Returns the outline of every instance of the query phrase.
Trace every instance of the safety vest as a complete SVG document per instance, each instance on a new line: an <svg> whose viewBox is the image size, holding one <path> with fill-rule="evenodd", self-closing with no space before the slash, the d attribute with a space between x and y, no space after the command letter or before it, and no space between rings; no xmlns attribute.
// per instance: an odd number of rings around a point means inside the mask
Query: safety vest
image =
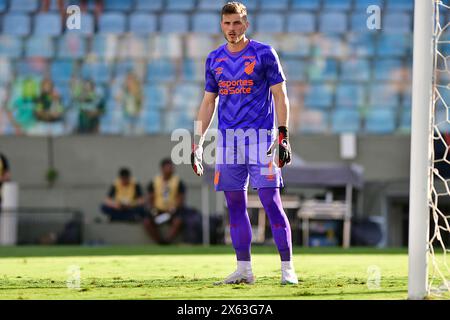
<svg viewBox="0 0 450 320"><path fill-rule="evenodd" d="M161 175L154 178L154 188L155 206L157 210L164 211L168 211L176 206L176 198L178 194L179 182L179 178L176 176L172 176L168 181L164 181Z"/></svg>
<svg viewBox="0 0 450 320"><path fill-rule="evenodd" d="M131 179L130 183L126 186L121 183L120 179L116 179L115 184L114 182L115 190L115 200L123 204L133 204L135 200L136 194L136 183L134 179Z"/></svg>

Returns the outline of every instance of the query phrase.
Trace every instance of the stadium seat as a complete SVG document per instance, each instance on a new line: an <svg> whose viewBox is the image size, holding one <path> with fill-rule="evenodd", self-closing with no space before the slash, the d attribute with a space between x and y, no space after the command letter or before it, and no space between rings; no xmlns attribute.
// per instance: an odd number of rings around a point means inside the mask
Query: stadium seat
<svg viewBox="0 0 450 320"><path fill-rule="evenodd" d="M220 33L220 17L221 16L216 13L198 13L193 15L192 20L192 31L194 32L201 33L205 33L216 34Z"/></svg>
<svg viewBox="0 0 450 320"><path fill-rule="evenodd" d="M169 103L169 91L167 86L155 84L150 84L145 86L144 91L144 110L149 111L163 109L167 108Z"/></svg>
<svg viewBox="0 0 450 320"><path fill-rule="evenodd" d="M326 12L319 15L319 31L325 33L345 33L347 30L347 14L340 12Z"/></svg>
<svg viewBox="0 0 450 320"><path fill-rule="evenodd" d="M91 79L95 82L104 84L110 81L111 80L112 72L112 68L110 64L106 62L95 62L91 63L87 62L85 63L84 63L81 70L81 74L83 78L87 78Z"/></svg>
<svg viewBox="0 0 450 320"><path fill-rule="evenodd" d="M198 10L205 10L217 12L218 11L225 5L226 1L227 0L213 0L215 1L207 0L199 0L197 7Z"/></svg>
<svg viewBox="0 0 450 320"><path fill-rule="evenodd" d="M147 58L149 53L148 46L149 48L148 37L136 36L134 34L130 34L120 39L118 58L121 59L126 59L130 58L135 59L140 59Z"/></svg>
<svg viewBox="0 0 450 320"><path fill-rule="evenodd" d="M77 34L90 35L94 34L94 19L93 15L87 12L81 15L80 25L80 29L76 29L66 30L66 34L70 34L74 33Z"/></svg>
<svg viewBox="0 0 450 320"><path fill-rule="evenodd" d="M161 32L166 33L187 33L189 30L189 24L188 17L186 14L178 13L169 13L161 15Z"/></svg>
<svg viewBox="0 0 450 320"><path fill-rule="evenodd" d="M174 87L173 94L173 99L172 104L174 109L179 110L191 110L196 108L200 105L202 96L202 86L190 83L185 84L181 83Z"/></svg>
<svg viewBox="0 0 450 320"><path fill-rule="evenodd" d="M183 48L182 35L175 33L170 33L168 34L160 34L154 35L150 37L149 52L150 58L158 59L163 58L172 58L170 59L182 58L183 54Z"/></svg>
<svg viewBox="0 0 450 320"><path fill-rule="evenodd" d="M406 133L410 132L411 128L411 109L409 108L404 108L401 113L400 120L399 128L400 132L404 132Z"/></svg>
<svg viewBox="0 0 450 320"><path fill-rule="evenodd" d="M8 0L0 0L0 13L4 12L6 9L8 4Z"/></svg>
<svg viewBox="0 0 450 320"><path fill-rule="evenodd" d="M150 62L147 68L147 82L165 82L174 81L176 77L176 69L174 64L171 60L167 59L161 59L157 60Z"/></svg>
<svg viewBox="0 0 450 320"><path fill-rule="evenodd" d="M400 10L413 10L414 6L414 0L387 0L387 4L386 8L389 10L395 9Z"/></svg>
<svg viewBox="0 0 450 320"><path fill-rule="evenodd" d="M362 11L363 10L365 11L368 7L372 5L376 5L382 9L384 6L384 4L385 0L357 0L354 5L356 10ZM362 10L360 10L361 8Z"/></svg>
<svg viewBox="0 0 450 320"><path fill-rule="evenodd" d="M25 57L31 57L52 58L54 55L55 50L53 42L51 38L47 36L34 36L27 39L25 46Z"/></svg>
<svg viewBox="0 0 450 320"><path fill-rule="evenodd" d="M34 58L30 59L26 59L17 61L15 70L17 76L32 76L36 78L41 78L47 73L48 65L46 59L37 59Z"/></svg>
<svg viewBox="0 0 450 320"><path fill-rule="evenodd" d="M126 18L124 14L116 12L112 13L105 13L100 16L99 21L99 33L103 33L120 34L126 32Z"/></svg>
<svg viewBox="0 0 450 320"><path fill-rule="evenodd" d="M319 110L313 110L305 109L300 113L299 120L299 132L306 134L322 134L328 132L328 118L327 113Z"/></svg>
<svg viewBox="0 0 450 320"><path fill-rule="evenodd" d="M135 12L150 11L158 11L162 10L163 6L163 0L150 0L152 1L146 0L136 0L136 7Z"/></svg>
<svg viewBox="0 0 450 320"><path fill-rule="evenodd" d="M119 49L119 44L118 37L113 34L97 34L93 36L92 47L92 52L94 57L97 58L112 59L117 57Z"/></svg>
<svg viewBox="0 0 450 320"><path fill-rule="evenodd" d="M412 32L412 18L411 14L407 13L396 12L394 13L389 13L385 14L382 20L382 26L384 31L387 32L404 33L408 33Z"/></svg>
<svg viewBox="0 0 450 320"><path fill-rule="evenodd" d="M58 82L67 82L71 79L75 72L74 60L67 60L63 59L65 60L55 60L51 63L50 70L50 74L53 81Z"/></svg>
<svg viewBox="0 0 450 320"><path fill-rule="evenodd" d="M15 13L10 13L3 16L3 34L8 35L25 36L30 34L31 22L29 16L25 14Z"/></svg>
<svg viewBox="0 0 450 320"><path fill-rule="evenodd" d="M279 54L284 57L293 58L306 57L310 55L311 48L310 39L308 36L287 33L287 34L280 36L282 37L276 37L280 40L280 45Z"/></svg>
<svg viewBox="0 0 450 320"><path fill-rule="evenodd" d="M184 59L183 63L182 64L182 79L185 81L190 81L188 82L197 81L203 81L205 74L204 76L205 63L203 60L195 59Z"/></svg>
<svg viewBox="0 0 450 320"><path fill-rule="evenodd" d="M412 34L403 34L381 33L378 40L377 51L377 55L382 57L395 56L403 56L412 54Z"/></svg>
<svg viewBox="0 0 450 320"><path fill-rule="evenodd" d="M152 14L142 13L132 13L129 18L129 24L130 33L140 35L146 35L157 31L157 19L156 15Z"/></svg>
<svg viewBox="0 0 450 320"><path fill-rule="evenodd" d="M280 33L284 32L284 18L282 14L272 13L262 13L256 16L256 32L263 33Z"/></svg>
<svg viewBox="0 0 450 320"><path fill-rule="evenodd" d="M9 11L12 12L20 12L29 13L37 11L39 7L39 1L37 0L11 0L10 3Z"/></svg>
<svg viewBox="0 0 450 320"><path fill-rule="evenodd" d="M379 59L375 60L374 71L375 80L381 80L400 81L404 81L402 72L404 69L403 64L401 60L393 59Z"/></svg>
<svg viewBox="0 0 450 320"><path fill-rule="evenodd" d="M324 0L323 9L327 11L328 10L350 10L352 7L352 0Z"/></svg>
<svg viewBox="0 0 450 320"><path fill-rule="evenodd" d="M293 13L288 15L287 18L287 32L291 32L293 33L297 32L301 33L303 32L307 33L311 33L316 31L315 20L315 15L311 13L303 12L299 13Z"/></svg>
<svg viewBox="0 0 450 320"><path fill-rule="evenodd" d="M307 70L307 65L303 60L288 58L281 60L283 70L287 79L287 81L304 81L306 80Z"/></svg>
<svg viewBox="0 0 450 320"><path fill-rule="evenodd" d="M258 6L258 0L244 0L239 2L243 3L245 5L248 11L253 11L257 10Z"/></svg>
<svg viewBox="0 0 450 320"><path fill-rule="evenodd" d="M57 36L61 34L62 29L60 16L58 14L48 13L43 13L35 15L34 26L34 34L36 35L53 36Z"/></svg>
<svg viewBox="0 0 450 320"><path fill-rule="evenodd" d="M393 85L388 83L387 84L383 83L372 83L369 88L369 103L372 107L383 108L396 108L399 104L400 96Z"/></svg>
<svg viewBox="0 0 450 320"><path fill-rule="evenodd" d="M363 85L357 84L348 84L342 83L337 86L336 91L336 102L337 108L357 108L365 105L365 89Z"/></svg>
<svg viewBox="0 0 450 320"><path fill-rule="evenodd" d="M8 59L0 58L0 85L4 85L8 83L9 83L12 78L12 64ZM0 98L0 106L3 105L4 100ZM5 90L5 96L6 94L6 88L4 88Z"/></svg>
<svg viewBox="0 0 450 320"><path fill-rule="evenodd" d="M166 111L165 123L165 127L163 128L163 132L167 134L177 129L187 129L192 131L193 123L194 119L192 115L188 112L185 110L172 110L167 112Z"/></svg>
<svg viewBox="0 0 450 320"><path fill-rule="evenodd" d="M191 11L195 9L195 1L193 0L166 0L166 10L169 11Z"/></svg>
<svg viewBox="0 0 450 320"><path fill-rule="evenodd" d="M142 117L144 121L145 129L145 133L148 134L160 134L162 129L162 125L161 112L157 111L149 111L147 112L143 112Z"/></svg>
<svg viewBox="0 0 450 320"><path fill-rule="evenodd" d="M342 61L341 66L341 80L348 81L370 81L370 62L366 59L352 59L350 60Z"/></svg>
<svg viewBox="0 0 450 320"><path fill-rule="evenodd" d="M17 58L21 56L22 54L22 41L19 37L13 36L4 35L0 35L0 57L13 58Z"/></svg>
<svg viewBox="0 0 450 320"><path fill-rule="evenodd" d="M86 54L86 41L85 37L81 34L71 33L67 33L58 39L57 38L58 54L58 58L67 58L76 59L83 58Z"/></svg>
<svg viewBox="0 0 450 320"><path fill-rule="evenodd" d="M319 10L321 5L321 0L292 0L292 9L296 10L298 9L315 10Z"/></svg>
<svg viewBox="0 0 450 320"><path fill-rule="evenodd" d="M194 58L205 59L210 52L217 48L216 42L215 38L211 35L205 34L192 34L186 36L186 58Z"/></svg>
<svg viewBox="0 0 450 320"><path fill-rule="evenodd" d="M260 0L259 9L264 12L269 11L285 11L287 10L289 5L289 1L287 0L279 0L275 1L271 0Z"/></svg>
<svg viewBox="0 0 450 320"><path fill-rule="evenodd" d="M394 132L396 127L395 122L395 111L388 109L371 109L366 116L365 131L372 134L389 134Z"/></svg>
<svg viewBox="0 0 450 320"><path fill-rule="evenodd" d="M115 135L122 134L124 125L123 120L123 116L122 111L119 110L111 112L107 112L101 117L100 122L99 130L101 134Z"/></svg>
<svg viewBox="0 0 450 320"><path fill-rule="evenodd" d="M107 0L104 5L104 9L107 11L119 11L124 12L129 11L133 8L133 4L134 0Z"/></svg>
<svg viewBox="0 0 450 320"><path fill-rule="evenodd" d="M331 118L331 129L333 133L351 133L349 132L357 133L360 129L360 116L358 112L353 110L343 109L337 109L332 113Z"/></svg>
<svg viewBox="0 0 450 320"><path fill-rule="evenodd" d="M331 81L337 79L337 61L333 59L316 59L309 62L308 73L309 79L315 81Z"/></svg>
<svg viewBox="0 0 450 320"><path fill-rule="evenodd" d="M350 16L350 25L351 31L355 32L364 33L373 32L376 30L369 30L367 26L367 20L369 16L364 10L364 12L356 11L357 12L353 12Z"/></svg>
<svg viewBox="0 0 450 320"><path fill-rule="evenodd" d="M313 109L326 109L332 106L333 98L333 93L334 89L333 86L326 84L311 84L305 96L305 104L308 108Z"/></svg>
<svg viewBox="0 0 450 320"><path fill-rule="evenodd" d="M353 56L362 57L371 57L375 55L375 34L366 32L362 33L349 33L346 35L346 39L348 50Z"/></svg>

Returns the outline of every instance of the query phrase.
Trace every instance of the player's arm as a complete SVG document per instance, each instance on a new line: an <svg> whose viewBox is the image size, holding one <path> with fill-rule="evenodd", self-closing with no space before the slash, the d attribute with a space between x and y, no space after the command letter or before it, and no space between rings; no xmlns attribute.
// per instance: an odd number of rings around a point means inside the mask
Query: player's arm
<svg viewBox="0 0 450 320"><path fill-rule="evenodd" d="M289 119L289 101L287 93L286 85L285 81L283 81L270 87L271 92L274 98L275 110L277 116L278 126L278 137L279 151L278 165L281 169L285 164L290 164L291 160L291 149L289 141L288 127ZM271 155L274 145L269 149L268 154Z"/></svg>
<svg viewBox="0 0 450 320"><path fill-rule="evenodd" d="M206 133L210 126L216 109L215 101L217 97L217 93L205 91L204 97L203 98L198 112L196 125L194 127L194 140L192 148L191 160L191 164L193 169L195 173L199 176L203 175L202 156L203 151L203 147L202 147Z"/></svg>

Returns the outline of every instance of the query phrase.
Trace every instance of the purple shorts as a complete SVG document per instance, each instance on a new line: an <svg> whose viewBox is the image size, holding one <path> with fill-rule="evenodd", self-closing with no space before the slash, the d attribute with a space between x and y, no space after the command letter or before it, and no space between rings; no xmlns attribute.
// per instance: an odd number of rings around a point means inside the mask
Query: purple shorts
<svg viewBox="0 0 450 320"><path fill-rule="evenodd" d="M216 152L216 161L214 183L216 191L230 191L247 190L249 181L253 189L266 188L279 188L284 186L280 169L273 163L274 155L268 157L266 154L268 147L268 143L262 143L258 144L242 145L231 147L217 147Z"/></svg>

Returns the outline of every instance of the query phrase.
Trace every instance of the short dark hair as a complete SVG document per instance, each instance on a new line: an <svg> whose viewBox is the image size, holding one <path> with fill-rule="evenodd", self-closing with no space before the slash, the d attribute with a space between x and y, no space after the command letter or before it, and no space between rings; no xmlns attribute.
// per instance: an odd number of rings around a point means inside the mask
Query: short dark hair
<svg viewBox="0 0 450 320"><path fill-rule="evenodd" d="M131 176L131 172L129 168L123 167L121 169L120 167L119 173L119 177L124 178L129 178Z"/></svg>
<svg viewBox="0 0 450 320"><path fill-rule="evenodd" d="M173 165L173 163L171 159L169 158L166 158L162 159L160 164L161 168L165 166L166 165Z"/></svg>
<svg viewBox="0 0 450 320"><path fill-rule="evenodd" d="M247 19L247 9L245 5L239 2L229 2L223 6L222 9L221 14L221 18L225 15L234 14L238 14L242 15L243 18Z"/></svg>

